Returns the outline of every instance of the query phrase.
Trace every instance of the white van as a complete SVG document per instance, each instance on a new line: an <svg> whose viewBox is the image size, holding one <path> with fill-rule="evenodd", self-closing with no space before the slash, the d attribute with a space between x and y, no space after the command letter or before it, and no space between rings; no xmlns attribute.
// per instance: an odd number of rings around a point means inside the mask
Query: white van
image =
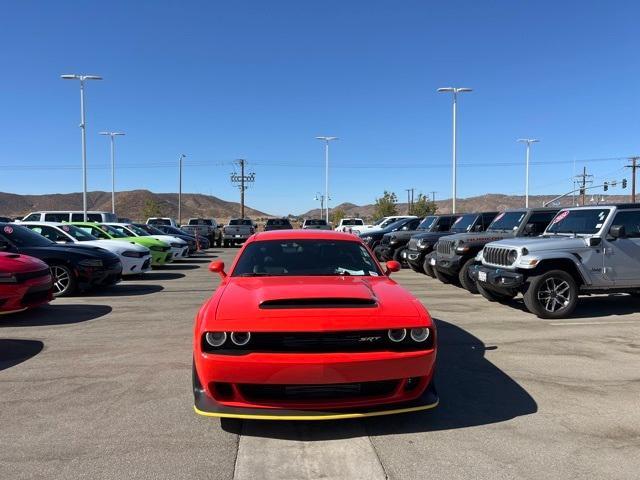
<svg viewBox="0 0 640 480"><path fill-rule="evenodd" d="M31 212L21 220L25 222L29 221L46 222L80 222L84 221L84 213L81 211L41 211L37 212ZM87 211L87 221L103 223L112 222L117 222L118 218L114 213L101 211Z"/></svg>

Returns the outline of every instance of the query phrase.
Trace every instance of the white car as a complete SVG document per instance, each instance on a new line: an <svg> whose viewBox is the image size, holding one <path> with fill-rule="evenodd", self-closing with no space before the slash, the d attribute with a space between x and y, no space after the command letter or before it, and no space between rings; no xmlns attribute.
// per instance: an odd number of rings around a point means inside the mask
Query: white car
<svg viewBox="0 0 640 480"><path fill-rule="evenodd" d="M142 237L147 236L164 242L170 245L172 254L172 260L180 258L187 258L189 254L189 248L187 242L179 238L168 235L152 235L140 228L134 225L126 223L104 223L129 236L133 236Z"/></svg>
<svg viewBox="0 0 640 480"><path fill-rule="evenodd" d="M340 220L338 226L333 230L340 232L357 233L355 229L358 227L364 227L364 221L360 218L344 218Z"/></svg>
<svg viewBox="0 0 640 480"><path fill-rule="evenodd" d="M122 264L122 276L141 274L151 269L151 254L149 249L145 247L125 241L111 240L102 240L95 237L84 230L72 225L55 222L22 222L21 225L35 232L56 243L62 244L69 243L75 243L94 246L110 251L118 256Z"/></svg>
<svg viewBox="0 0 640 480"><path fill-rule="evenodd" d="M397 215L395 216L391 216L383 217L373 224L366 225L360 226L352 227L352 231L362 236L364 232L365 233L375 230L383 229L395 222L399 220L410 218L418 218L415 216L403 216Z"/></svg>

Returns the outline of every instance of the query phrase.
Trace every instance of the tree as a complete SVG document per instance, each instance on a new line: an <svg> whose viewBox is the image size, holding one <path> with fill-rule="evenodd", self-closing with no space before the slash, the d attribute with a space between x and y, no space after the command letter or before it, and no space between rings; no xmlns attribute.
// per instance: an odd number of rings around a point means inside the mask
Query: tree
<svg viewBox="0 0 640 480"><path fill-rule="evenodd" d="M376 220L385 217L390 216L397 215L397 197L395 193L389 192L385 190L383 196L375 200L374 217Z"/></svg>
<svg viewBox="0 0 640 480"><path fill-rule="evenodd" d="M430 215L434 214L437 210L437 204L429 200L425 195L420 193L417 199L413 204L410 210L410 215L414 215L421 218Z"/></svg>
<svg viewBox="0 0 640 480"><path fill-rule="evenodd" d="M331 220L335 226L336 225L341 221L339 220L341 220L346 217L346 213L343 209L339 208L335 208L331 213Z"/></svg>
<svg viewBox="0 0 640 480"><path fill-rule="evenodd" d="M162 216L160 205L153 199L147 199L143 208L142 214L144 218L157 217Z"/></svg>

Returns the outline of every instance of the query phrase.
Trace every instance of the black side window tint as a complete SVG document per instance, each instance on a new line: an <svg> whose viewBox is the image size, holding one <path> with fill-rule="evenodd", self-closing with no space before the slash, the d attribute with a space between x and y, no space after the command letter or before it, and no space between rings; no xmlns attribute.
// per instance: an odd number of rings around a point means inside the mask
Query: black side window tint
<svg viewBox="0 0 640 480"><path fill-rule="evenodd" d="M527 223L535 224L537 228L537 232L543 232L551 221L555 216L557 212L541 212L533 213L529 219Z"/></svg>
<svg viewBox="0 0 640 480"><path fill-rule="evenodd" d="M635 211L623 211L617 213L612 224L616 226L620 225L625 227L627 237L632 238L640 238L640 210Z"/></svg>

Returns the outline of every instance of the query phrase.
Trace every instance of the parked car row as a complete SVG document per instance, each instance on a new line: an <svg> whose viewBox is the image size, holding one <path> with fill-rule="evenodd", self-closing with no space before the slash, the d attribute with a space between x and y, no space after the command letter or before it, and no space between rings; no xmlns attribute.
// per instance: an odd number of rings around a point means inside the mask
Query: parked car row
<svg viewBox="0 0 640 480"><path fill-rule="evenodd" d="M506 211L496 215L492 212L462 215L454 222L451 230L440 234L422 233L412 236L404 253L410 267L415 271L433 276L444 283L456 284L493 302L506 302L521 294L528 311L541 318L553 319L566 318L572 314L581 295L624 293L640 297L640 204L616 204L558 209L554 208L535 208ZM472 227L471 217L490 217L495 216L484 232L482 224ZM454 231L460 224L469 224L470 228L465 233ZM378 249L377 254L388 258L389 249Z"/></svg>

